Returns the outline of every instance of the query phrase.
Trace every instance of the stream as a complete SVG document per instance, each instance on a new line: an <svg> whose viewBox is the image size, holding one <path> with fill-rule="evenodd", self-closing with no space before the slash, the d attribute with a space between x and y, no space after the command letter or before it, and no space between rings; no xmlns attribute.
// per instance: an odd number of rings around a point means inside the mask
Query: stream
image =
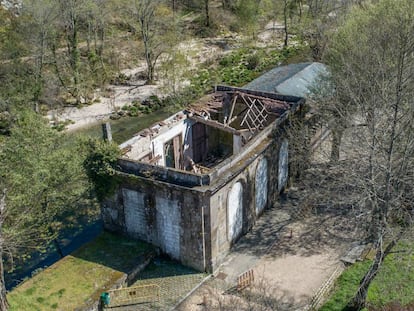
<svg viewBox="0 0 414 311"><path fill-rule="evenodd" d="M113 139L118 145L130 138L135 134L143 129L147 128L158 121L164 120L176 111L172 111L167 107L161 109L150 114L146 114L135 117L123 117L117 120L110 120L111 127ZM86 136L93 137L97 138L102 137L102 130L101 123L98 123L78 130L71 133L78 134L76 133L82 134Z"/></svg>

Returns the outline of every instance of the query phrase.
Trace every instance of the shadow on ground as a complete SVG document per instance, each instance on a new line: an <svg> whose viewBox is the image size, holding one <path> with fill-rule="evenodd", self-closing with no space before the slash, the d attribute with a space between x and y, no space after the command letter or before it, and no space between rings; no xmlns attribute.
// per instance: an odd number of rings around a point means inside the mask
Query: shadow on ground
<svg viewBox="0 0 414 311"><path fill-rule="evenodd" d="M323 253L328 249L336 249L342 245L348 245L354 241L363 239L365 232L361 223L359 223L354 210L350 209L343 209L326 206L322 207L310 206L306 199L308 194L299 189L295 188L286 193L271 209L265 211L252 230L239 240L236 245L232 248L232 252L260 257L265 255L277 258L285 254L293 255L310 256Z"/></svg>
<svg viewBox="0 0 414 311"><path fill-rule="evenodd" d="M128 273L139 264L144 261L147 256L149 256L155 252L155 248L149 244L144 242L128 238L108 232L104 232L91 242L83 246L72 254L72 256L83 260L96 263L113 269L121 272Z"/></svg>

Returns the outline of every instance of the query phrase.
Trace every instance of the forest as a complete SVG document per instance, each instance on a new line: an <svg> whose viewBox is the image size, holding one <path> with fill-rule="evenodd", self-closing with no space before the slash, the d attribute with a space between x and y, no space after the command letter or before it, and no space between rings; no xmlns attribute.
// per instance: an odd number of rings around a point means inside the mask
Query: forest
<svg viewBox="0 0 414 311"><path fill-rule="evenodd" d="M103 97L114 99L112 86L134 86L135 81L143 81L142 85L155 86L160 90L144 101L131 100L116 108L111 117L122 120L125 115L135 117L147 114L157 115L162 109L178 110L211 91L216 84L242 86L268 70L282 64L317 61L329 66L330 72L315 88L312 98L314 112L320 123L328 124L332 135L332 147L329 164L313 166L302 153L298 154L306 169L323 177L317 185L309 183L309 187L315 190L312 200L348 210L359 217L375 250L372 262L361 277L358 289L346 306L350 310L362 310L366 305L369 286L377 275L386 257L412 236L414 164L414 3L409 0L71 0L24 0L20 1L1 1L0 12L0 282L0 310L8 310L4 273L30 260L31 253L53 249L63 257L57 237L64 231L99 218L99 200L109 191L107 179L119 154L118 146L64 128L75 122L69 119L61 120L54 117L55 112L68 108L79 109L99 103ZM138 67L143 69L132 77L124 72ZM410 257L413 251L412 244L403 250ZM200 56L200 50L214 52Z"/></svg>

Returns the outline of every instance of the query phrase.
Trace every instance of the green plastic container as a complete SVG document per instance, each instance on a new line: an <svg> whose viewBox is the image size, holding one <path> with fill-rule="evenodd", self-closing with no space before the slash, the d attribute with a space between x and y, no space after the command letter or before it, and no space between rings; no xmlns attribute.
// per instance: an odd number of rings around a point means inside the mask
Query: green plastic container
<svg viewBox="0 0 414 311"><path fill-rule="evenodd" d="M110 303L110 294L106 292L102 293L100 297L101 299L101 300L105 306L108 306Z"/></svg>

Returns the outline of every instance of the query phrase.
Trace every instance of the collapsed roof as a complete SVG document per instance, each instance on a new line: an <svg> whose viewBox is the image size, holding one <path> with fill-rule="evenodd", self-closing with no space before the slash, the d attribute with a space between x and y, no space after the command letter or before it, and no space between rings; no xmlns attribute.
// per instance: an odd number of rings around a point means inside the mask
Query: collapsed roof
<svg viewBox="0 0 414 311"><path fill-rule="evenodd" d="M276 123L280 124L290 111L294 110L305 100L297 97L224 86L218 86L214 93L203 98L196 103L164 120L138 133L134 137L120 145L123 151L123 158L154 166L168 168L200 174L206 173L230 157L240 155L245 146L258 139L259 133L263 132L264 138L268 135Z"/></svg>

